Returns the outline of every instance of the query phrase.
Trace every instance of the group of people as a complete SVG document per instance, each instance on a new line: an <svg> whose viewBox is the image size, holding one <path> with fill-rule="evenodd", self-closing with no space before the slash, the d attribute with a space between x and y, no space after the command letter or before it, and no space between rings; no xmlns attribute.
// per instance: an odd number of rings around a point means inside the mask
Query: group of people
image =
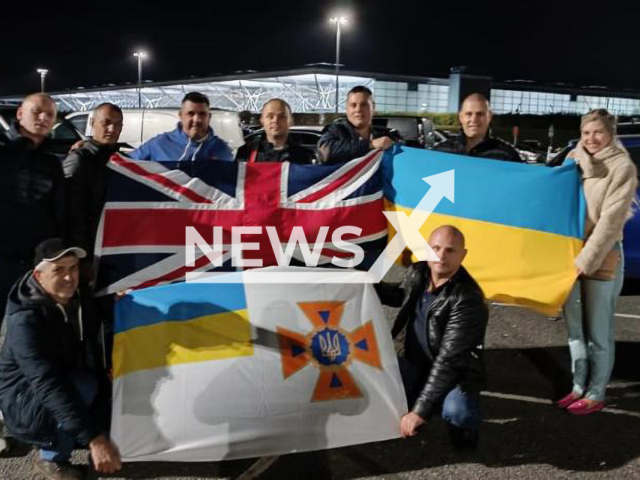
<svg viewBox="0 0 640 480"><path fill-rule="evenodd" d="M48 138L56 117L56 105L50 96L42 93L26 96L7 135L0 137L0 218L7 227L0 239L0 300L5 338L0 355L0 407L9 436L42 447L34 468L50 479L81 479L80 469L69 464L70 453L76 444L88 445L95 470L110 473L122 466L118 450L103 432L108 428L93 408L104 390L109 341L98 342L98 320L105 322L109 314L94 315L97 306L83 286L94 277L92 256L106 191L107 161L117 150L123 123L122 109L108 102L97 106L92 115L93 137L71 152L62 163L47 151ZM463 232L447 224L432 231L428 242L440 260L411 264L402 285L380 284L376 288L382 301L400 308L392 330L394 336L404 331L405 352L399 363L410 410L401 420L401 435L412 437L433 414L440 413L449 426L454 447L477 448L481 421L480 392L486 382L482 350L489 311L482 290L462 265L467 251ZM569 157L578 162L587 202L587 221L584 247L575 261L577 281L565 306L573 373L573 390L556 404L574 414L590 414L603 408L606 386L612 371L614 350L613 317L623 278L622 228L629 216L637 184L636 168L615 135L615 118L602 109L583 116L580 141ZM263 105L259 119L264 131L238 150L235 161L337 164L359 157L374 149L387 150L401 140L394 131L373 127L374 99L370 89L359 85L348 92L345 117L325 127L315 151L300 146L288 137L293 118L290 106L282 99L271 99ZM210 127L209 101L205 95L192 91L183 98L176 130L154 137L129 154L133 159L161 161L234 160L231 149ZM473 93L462 102L459 113L461 133L435 147L442 152L516 162L521 160L515 147L489 134L492 113L486 97Z"/></svg>

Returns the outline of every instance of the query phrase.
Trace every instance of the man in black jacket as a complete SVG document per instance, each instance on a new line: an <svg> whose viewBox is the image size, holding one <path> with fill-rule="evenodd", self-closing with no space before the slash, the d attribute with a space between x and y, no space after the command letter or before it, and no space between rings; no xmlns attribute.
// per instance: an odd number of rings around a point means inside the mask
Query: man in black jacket
<svg viewBox="0 0 640 480"><path fill-rule="evenodd" d="M462 129L458 135L435 146L436 150L445 152L492 159L516 162L522 162L520 155L514 147L501 139L488 135L489 128L492 118L492 114L487 98L480 94L475 93L466 97L461 106L458 116Z"/></svg>
<svg viewBox="0 0 640 480"><path fill-rule="evenodd" d="M446 225L433 230L428 242L440 261L420 262L411 267L405 281L404 289L390 285L380 284L378 290L383 302L393 306L402 306L392 328L394 337L405 328L405 355L399 359L405 389L410 410L401 420L401 432L404 437L415 436L418 428L439 411L449 426L452 440L456 448L473 448L477 447L480 422L480 391L486 382L483 358L483 345L488 316L488 311L482 290L461 264L466 254L463 234L455 227Z"/></svg>
<svg viewBox="0 0 640 480"><path fill-rule="evenodd" d="M395 132L385 128L376 128L371 125L375 106L371 90L363 86L356 86L348 92L346 104L346 120L339 120L325 127L318 143L319 163L326 164L342 163L365 155L372 149L386 150L392 147L394 143L401 140L400 136Z"/></svg>
<svg viewBox="0 0 640 480"><path fill-rule="evenodd" d="M10 289L16 279L30 268L33 252L36 245L44 239L62 235L64 231L64 179L61 165L57 158L47 152L48 137L53 127L56 117L56 106L50 96L44 93L37 93L26 97L17 111L16 121L12 123L10 131L4 136L0 136L0 222L3 226L3 232L0 238L0 322L5 309L5 302Z"/></svg>
<svg viewBox="0 0 640 480"><path fill-rule="evenodd" d="M67 227L69 242L84 249L89 254L82 264L83 276L87 281L93 278L91 267L97 231L105 200L108 170L106 166L112 154L118 151L117 143L123 127L123 116L121 108L111 103L102 103L93 110L92 117L92 138L84 142L82 146L70 152L63 164L65 178Z"/></svg>
<svg viewBox="0 0 640 480"><path fill-rule="evenodd" d="M121 462L117 447L101 433L95 414L91 408L98 390L98 368L95 327L90 316L90 305L82 300L78 292L79 278L79 259L85 257L85 250L64 243L62 239L54 238L43 241L36 249L35 267L18 280L10 294L6 314L7 337L0 353L0 407L6 424L16 438L42 447L34 466L38 473L50 479L83 479L80 471L68 463L73 449L78 444L88 445L95 469L109 474L120 468Z"/></svg>
<svg viewBox="0 0 640 480"><path fill-rule="evenodd" d="M293 121L291 109L287 102L278 98L274 98L267 101L263 106L261 111L260 122L264 130L262 134L256 136L251 142L240 147L236 156L236 161L259 162L281 162L286 161L299 164L314 164L315 155L313 151L301 146L289 138L289 131Z"/></svg>

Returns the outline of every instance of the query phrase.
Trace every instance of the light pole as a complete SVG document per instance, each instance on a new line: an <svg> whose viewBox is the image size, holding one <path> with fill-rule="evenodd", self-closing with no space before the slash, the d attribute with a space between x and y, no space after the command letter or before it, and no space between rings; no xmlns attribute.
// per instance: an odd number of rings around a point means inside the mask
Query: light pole
<svg viewBox="0 0 640 480"><path fill-rule="evenodd" d="M49 71L48 69L39 68L36 70L40 75L41 92L45 92L45 78Z"/></svg>
<svg viewBox="0 0 640 480"><path fill-rule="evenodd" d="M340 55L341 25L346 25L348 21L347 17L338 16L330 18L330 22L336 25L336 56L335 60L336 74L336 79L335 112L338 113L339 107L339 77Z"/></svg>
<svg viewBox="0 0 640 480"><path fill-rule="evenodd" d="M137 51L133 53L133 56L137 58L138 76L138 108L141 108L141 99L142 77L142 65L143 59L147 57L147 53L143 51Z"/></svg>

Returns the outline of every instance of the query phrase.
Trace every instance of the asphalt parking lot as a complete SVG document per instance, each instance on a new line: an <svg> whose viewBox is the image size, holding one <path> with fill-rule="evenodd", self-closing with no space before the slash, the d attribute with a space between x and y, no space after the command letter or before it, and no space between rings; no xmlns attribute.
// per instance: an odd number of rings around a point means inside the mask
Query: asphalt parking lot
<svg viewBox="0 0 640 480"><path fill-rule="evenodd" d="M554 407L551 402L570 389L569 359L564 321L550 319L523 309L492 305L486 345L486 358L489 380L487 391L483 393L484 420L479 451L473 452L456 452L450 446L444 424L438 418L429 422L418 437L408 440L397 440L310 453L286 455L280 457L200 464L156 463L127 464L117 476L103 478L184 480L213 479L365 479L408 480L430 478L446 479L579 478L640 478L640 367L640 282L629 286L618 304L616 364L604 411L587 417L573 417ZM18 457L0 459L0 479L35 479L31 467L34 452L22 452ZM86 463L86 452L77 451L75 461Z"/></svg>

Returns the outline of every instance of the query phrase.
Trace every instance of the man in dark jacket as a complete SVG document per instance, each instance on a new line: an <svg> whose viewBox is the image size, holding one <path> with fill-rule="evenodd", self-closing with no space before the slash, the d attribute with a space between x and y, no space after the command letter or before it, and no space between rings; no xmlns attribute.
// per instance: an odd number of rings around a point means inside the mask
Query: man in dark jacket
<svg viewBox="0 0 640 480"><path fill-rule="evenodd" d="M475 93L466 97L462 104L458 115L462 130L458 135L435 146L436 150L445 152L492 159L516 162L523 162L516 149L505 141L488 134L492 116L488 100L483 95Z"/></svg>
<svg viewBox="0 0 640 480"><path fill-rule="evenodd" d="M36 245L44 239L62 235L64 231L64 179L60 161L54 156L47 153L47 139L55 122L56 114L55 104L48 94L38 93L26 97L17 111L16 120L7 134L0 137L0 222L4 227L0 240L0 320L4 313L6 299L10 289L16 279L30 268L33 252Z"/></svg>
<svg viewBox="0 0 640 480"><path fill-rule="evenodd" d="M325 127L318 143L319 163L326 164L342 163L365 155L372 149L386 150L392 147L395 142L402 140L397 133L385 128L376 128L372 126L372 122L375 106L371 90L363 86L356 86L348 92L346 106L346 120L339 120Z"/></svg>
<svg viewBox="0 0 640 480"><path fill-rule="evenodd" d="M69 242L82 248L89 254L83 263L83 276L88 280L92 279L91 265L98 226L105 201L107 170L106 166L112 154L118 151L117 143L123 127L123 114L119 107L110 103L101 103L92 113L92 138L76 149L70 152L63 164L65 178L67 229Z"/></svg>
<svg viewBox="0 0 640 480"><path fill-rule="evenodd" d="M102 434L91 408L96 396L98 385L95 334L95 327L89 317L89 304L82 303L78 292L79 278L79 259L85 257L85 251L77 247L70 247L57 237L43 241L36 249L35 268L17 281L10 294L7 309L7 337L0 353L0 406L6 425L17 439L43 447L34 466L38 473L50 479L83 479L80 471L68 463L75 444L88 445L95 468L100 472L111 473L120 468L120 457L116 446Z"/></svg>
<svg viewBox="0 0 640 480"><path fill-rule="evenodd" d="M379 285L378 291L384 303L401 307L393 327L393 336L405 329L405 355L399 360L408 403L411 409L401 420L401 432L404 437L416 435L418 428L439 411L449 426L453 445L458 448L477 448L480 420L480 392L486 381L482 354L488 311L482 290L461 264L466 254L463 234L455 227L446 225L433 230L428 242L440 261L420 262L411 267L405 281L404 289L388 284Z"/></svg>
<svg viewBox="0 0 640 480"><path fill-rule="evenodd" d="M256 135L253 141L240 147L236 156L236 161L261 162L281 162L286 161L299 164L314 164L315 152L303 147L289 138L289 131L293 121L291 109L287 102L278 98L272 98L264 104L261 111L260 122L264 130L262 134Z"/></svg>

